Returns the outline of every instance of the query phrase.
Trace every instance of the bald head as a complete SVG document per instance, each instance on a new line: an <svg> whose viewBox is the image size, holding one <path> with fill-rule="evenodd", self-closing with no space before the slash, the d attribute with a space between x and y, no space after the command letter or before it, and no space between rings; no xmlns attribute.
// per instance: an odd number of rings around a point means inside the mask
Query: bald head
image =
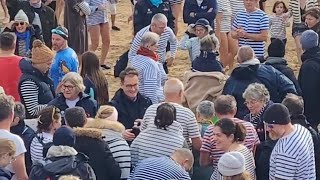
<svg viewBox="0 0 320 180"><path fill-rule="evenodd" d="M178 149L173 153L171 157L173 158L171 159L173 159L187 170L190 170L192 167L194 162L194 158L192 153L189 149L185 148L180 148Z"/></svg>
<svg viewBox="0 0 320 180"><path fill-rule="evenodd" d="M241 46L238 51L237 55L238 59L238 62L241 63L246 62L246 61L254 59L255 55L254 51L253 50L250 46Z"/></svg>
<svg viewBox="0 0 320 180"><path fill-rule="evenodd" d="M164 93L167 94L178 94L182 92L183 92L184 88L184 85L183 84L179 79L175 78L169 78L171 79L167 80L164 86Z"/></svg>

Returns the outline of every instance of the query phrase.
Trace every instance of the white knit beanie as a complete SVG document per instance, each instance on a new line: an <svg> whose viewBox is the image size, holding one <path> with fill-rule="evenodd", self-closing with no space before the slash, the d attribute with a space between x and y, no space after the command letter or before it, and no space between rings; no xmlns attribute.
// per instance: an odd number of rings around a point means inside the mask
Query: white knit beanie
<svg viewBox="0 0 320 180"><path fill-rule="evenodd" d="M29 24L29 21L27 16L23 10L19 10L19 11L16 15L14 19L15 22L24 22Z"/></svg>
<svg viewBox="0 0 320 180"><path fill-rule="evenodd" d="M218 171L224 176L232 176L240 174L244 172L245 170L245 158L243 154L239 152L228 152L224 154L223 154L219 160L218 163Z"/></svg>

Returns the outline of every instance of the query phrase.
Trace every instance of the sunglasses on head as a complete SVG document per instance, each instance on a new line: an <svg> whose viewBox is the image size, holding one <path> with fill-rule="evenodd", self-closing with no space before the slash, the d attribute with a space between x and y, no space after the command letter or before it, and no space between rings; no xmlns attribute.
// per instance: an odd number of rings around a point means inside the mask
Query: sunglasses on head
<svg viewBox="0 0 320 180"><path fill-rule="evenodd" d="M16 26L21 25L21 26L25 25L25 22L16 22L15 24Z"/></svg>

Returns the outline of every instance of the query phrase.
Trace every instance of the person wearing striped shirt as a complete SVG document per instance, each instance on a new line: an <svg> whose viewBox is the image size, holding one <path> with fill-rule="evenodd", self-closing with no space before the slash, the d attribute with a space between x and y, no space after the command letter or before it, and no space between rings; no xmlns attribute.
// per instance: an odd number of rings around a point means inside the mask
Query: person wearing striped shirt
<svg viewBox="0 0 320 180"><path fill-rule="evenodd" d="M184 88L183 84L180 80L175 78L170 78L172 79L167 80L164 86L165 102L171 104L175 107L176 111L176 121L182 125L183 131L183 136L190 148L192 147L195 149L199 150L201 146L201 136L194 113L189 109L182 106L182 101L184 97ZM143 131L149 128L149 126L154 126L154 119L156 115L157 108L163 104L162 102L158 104L153 104L147 109L140 127L140 130ZM190 141L191 138L191 143Z"/></svg>
<svg viewBox="0 0 320 180"><path fill-rule="evenodd" d="M152 103L155 104L163 101L164 99L162 83L168 78L163 68L162 64L158 62L159 58L156 52L158 44L159 39L159 35L155 33L151 32L146 32L143 36L141 40L141 44L136 56L133 57L130 62L130 66L136 69L139 73L139 90L141 94L151 99Z"/></svg>
<svg viewBox="0 0 320 180"><path fill-rule="evenodd" d="M264 61L265 45L265 41L267 41L268 37L269 23L269 19L266 13L256 7L258 0L244 0L244 5L246 10L241 12L237 13L233 22L232 27L231 36L235 39L239 39L239 46L248 45L252 47L258 59L263 62Z"/></svg>
<svg viewBox="0 0 320 180"><path fill-rule="evenodd" d="M235 118L234 117L236 113L237 109L237 103L234 97L230 95L220 95L216 100L214 104L217 119L230 118L233 122L242 124L245 128L246 131L244 140L241 143L245 146L252 152L253 152L255 148L260 142L259 138L256 131L254 127L251 123ZM216 132L214 130L214 126L210 125L204 135L203 140L202 146L200 152L200 166L207 166L212 164L215 168L216 167L219 159L225 152L217 148L217 144L214 140L214 136Z"/></svg>
<svg viewBox="0 0 320 180"><path fill-rule="evenodd" d="M167 23L168 21L166 16L160 13L154 15L149 26L147 26L140 30L135 36L128 54L129 62L132 60L134 56L136 56L140 46L143 35L147 32L153 32L159 35L160 37L158 44L158 48L157 52L159 56L159 61L163 64L167 62L167 65L170 66L172 65L177 49L177 39L173 31L170 27L167 27ZM166 48L168 43L170 43L170 56L167 60L166 58Z"/></svg>
<svg viewBox="0 0 320 180"><path fill-rule="evenodd" d="M180 148L175 151L170 157L158 157L148 158L143 160L135 167L130 176L127 180L169 180L174 179L185 180L189 180L191 179L188 173L192 167L194 162L194 158L190 150L184 148Z"/></svg>
<svg viewBox="0 0 320 180"><path fill-rule="evenodd" d="M132 167L134 167L142 160L148 158L155 157L159 157L163 156L168 157L176 150L180 148L184 147L185 142L185 138L183 136L183 130L179 122L175 121L176 119L176 109L174 105L168 103L164 103L157 107L156 113L152 123L147 128L140 132L140 133L132 143L130 147L131 149L131 159Z"/></svg>
<svg viewBox="0 0 320 180"><path fill-rule="evenodd" d="M273 140L278 140L275 146L272 151L270 158L270 165L269 178L270 180L281 179L287 179L298 180L303 179L314 180L316 179L314 146L311 134L308 130L302 126L297 124L293 125L290 118L290 113L286 106L279 103L275 103L268 108L265 113L263 118L266 126L269 133L269 137Z"/></svg>

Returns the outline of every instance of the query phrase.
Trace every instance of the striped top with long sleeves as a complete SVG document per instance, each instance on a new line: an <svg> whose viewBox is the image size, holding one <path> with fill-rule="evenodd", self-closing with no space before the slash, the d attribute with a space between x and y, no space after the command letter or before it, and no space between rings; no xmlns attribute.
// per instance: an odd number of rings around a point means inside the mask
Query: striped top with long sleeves
<svg viewBox="0 0 320 180"><path fill-rule="evenodd" d="M273 15L269 17L269 21L270 29L271 38L275 38L283 40L284 39L286 39L286 28L289 22L286 21L283 17L275 15Z"/></svg>
<svg viewBox="0 0 320 180"><path fill-rule="evenodd" d="M38 136L41 139L44 144L49 143L53 141L53 135L48 133L43 132L38 134L34 137L30 145L30 149L31 159L34 164L36 162L34 161L40 160L44 158L43 155L43 146L39 141Z"/></svg>
<svg viewBox="0 0 320 180"><path fill-rule="evenodd" d="M184 146L185 139L183 136L183 131L181 126L178 122L174 121L170 126L166 128L167 130L162 129L158 129L154 124L150 125L145 129L135 138L130 147L131 149L131 162L133 168L140 161L147 158L154 157L159 157L164 156L168 157L172 155L174 151Z"/></svg>
<svg viewBox="0 0 320 180"><path fill-rule="evenodd" d="M289 0L289 5L288 9L291 17L292 16L293 18L293 23L303 23L301 19L301 13L299 0ZM306 0L306 4L305 9L306 11L310 9L311 8L318 7L318 3L317 0Z"/></svg>
<svg viewBox="0 0 320 180"><path fill-rule="evenodd" d="M173 31L170 27L166 27L165 31L160 35L160 38L158 44L158 48L157 52L160 58L160 62L163 63L166 61L166 48L169 41L170 44L170 50L171 56L169 57L175 58L175 56L177 49L177 39ZM150 25L149 25L140 30L135 36L131 45L131 47L128 55L129 61L130 62L133 58L133 57L137 55L137 52L140 47L142 36L143 38L144 33L149 32L151 32Z"/></svg>
<svg viewBox="0 0 320 180"><path fill-rule="evenodd" d="M143 95L151 99L152 103L155 104L163 101L164 99L163 88L161 84L161 82L166 80L167 79L166 74L161 63L157 62L154 60L146 56L140 55L135 55L131 60L129 66L131 66L135 68L139 73L139 92ZM162 76L165 75L165 77Z"/></svg>
<svg viewBox="0 0 320 180"><path fill-rule="evenodd" d="M98 6L103 4L105 5L107 4L107 0L84 0L88 3L91 10L91 14L88 16L87 17L87 25L90 26L97 25L108 22L107 10L97 10Z"/></svg>
<svg viewBox="0 0 320 180"><path fill-rule="evenodd" d="M248 33L255 34L259 34L264 30L269 30L269 19L267 15L264 11L258 9L253 12L247 13L249 12L243 11L238 13L235 18L232 25L232 29L234 30L242 28ZM248 45L254 50L256 56L259 57L264 57L265 43L264 41L254 41L250 39L244 38L239 38L239 46Z"/></svg>
<svg viewBox="0 0 320 180"><path fill-rule="evenodd" d="M316 180L315 167L315 163L314 146L311 134L308 130L300 125L294 125L294 131L289 134L285 136L280 138L273 149L270 158L270 164L269 179L272 180L276 179L309 180Z"/></svg>
<svg viewBox="0 0 320 180"><path fill-rule="evenodd" d="M214 130L214 125L210 125L207 129L203 137L202 144L200 151L210 153L210 156L213 162L213 166L216 167L219 159L226 152L216 149L216 144L213 139L214 133L213 128ZM246 129L246 135L245 139L243 143L247 148L253 152L256 145L260 144L260 141L256 131L253 125L249 122L244 121L236 118L232 118L235 123L239 123L243 124Z"/></svg>
<svg viewBox="0 0 320 180"><path fill-rule="evenodd" d="M201 137L201 136L197 122L194 113L189 109L178 104L174 103L169 103L175 106L176 110L176 121L179 122L183 129L183 135L190 148L191 148L191 144L190 139L195 138ZM144 115L142 124L141 124L140 128L142 131L150 126L154 125L154 121L156 114L157 109L160 104L161 106L161 103L157 104L154 104L149 107L146 111L145 115Z"/></svg>
<svg viewBox="0 0 320 180"><path fill-rule="evenodd" d="M40 111L48 105L44 104L39 104L38 98L39 96L39 88L35 82L30 80L27 80L21 83L20 89L21 99L23 99L24 104L27 111L31 116L37 116Z"/></svg>
<svg viewBox="0 0 320 180"><path fill-rule="evenodd" d="M190 180L190 177L188 173L183 169L181 165L177 164L172 158L168 157L155 157L153 158L148 158L141 161L135 168L131 174L128 180L181 180Z"/></svg>
<svg viewBox="0 0 320 180"><path fill-rule="evenodd" d="M238 12L245 11L244 3L243 0L230 0L230 3L232 11L232 17L234 18Z"/></svg>

